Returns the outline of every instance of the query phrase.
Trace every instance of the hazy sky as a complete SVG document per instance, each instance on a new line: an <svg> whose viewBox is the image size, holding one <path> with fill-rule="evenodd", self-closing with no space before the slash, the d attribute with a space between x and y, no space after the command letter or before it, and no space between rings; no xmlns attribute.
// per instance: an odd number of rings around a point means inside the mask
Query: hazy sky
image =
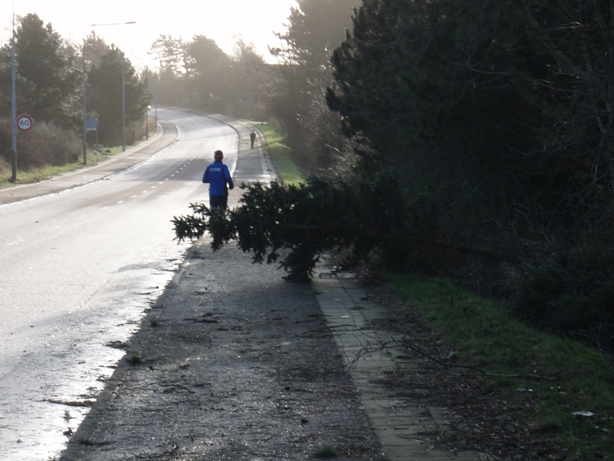
<svg viewBox="0 0 614 461"><path fill-rule="evenodd" d="M276 45L273 32L284 32L291 5L295 4L294 0L180 0L165 2L159 5L155 1L129 0L3 0L0 10L1 43L6 43L11 37L13 7L16 16L23 16L29 13L36 13L46 23L51 23L54 29L63 37L78 43L93 29L110 44L114 44L124 51L136 68L149 63L147 53L154 41L162 34L189 40L195 35L203 35L214 40L228 54L232 53L236 36L241 36L244 42L254 44L257 50L265 59L270 60L266 45ZM89 27L89 24L121 23L135 20L137 24Z"/></svg>

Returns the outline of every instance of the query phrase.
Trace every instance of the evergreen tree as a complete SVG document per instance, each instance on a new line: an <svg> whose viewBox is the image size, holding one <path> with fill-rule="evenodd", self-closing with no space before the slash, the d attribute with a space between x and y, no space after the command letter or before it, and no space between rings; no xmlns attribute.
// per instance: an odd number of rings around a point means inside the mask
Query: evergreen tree
<svg viewBox="0 0 614 461"><path fill-rule="evenodd" d="M231 64L228 72L226 78L228 82L229 100L235 102L242 101L239 107L243 111L237 111L236 115L242 118L249 118L251 114L244 111L251 106L261 105L265 96L264 91L264 86L267 81L266 76L267 66L262 56L255 51L253 44L247 44L241 39L237 39L234 54L231 59Z"/></svg>
<svg viewBox="0 0 614 461"><path fill-rule="evenodd" d="M291 148L296 162L306 169L313 171L323 171L343 147L337 118L328 111L323 101L326 87L331 81L331 68L329 60L333 50L343 40L345 29L351 25L351 16L354 7L360 4L360 0L300 0L297 7L291 8L287 31L278 35L284 46L272 49L271 53L280 61L279 73L281 83L271 101L274 110L288 135L288 142Z"/></svg>
<svg viewBox="0 0 614 461"><path fill-rule="evenodd" d="M495 282L509 287L518 281L519 309L547 326L569 332L599 326L604 343L613 343L611 288L614 271L608 255L612 254L611 222L614 218L614 144L613 101L614 73L612 54L614 11L607 0L525 0L518 2L494 2L487 0L366 0L354 18L354 30L334 53L334 82L327 92L328 105L340 114L347 136L364 135L365 147L360 153L363 174L393 168L401 176L406 203L422 203L423 217L411 223L415 227L431 226L429 258L436 270L449 270L450 254L438 255L432 249L435 243L515 254L523 263L504 269L512 278ZM476 262L456 259L455 275L464 264ZM590 299L590 315L585 303Z"/></svg>
<svg viewBox="0 0 614 461"><path fill-rule="evenodd" d="M413 180L431 177L431 186L441 189L441 184L480 184L484 206L494 194L498 208L523 201L538 215L564 201L568 204L557 211L578 212L576 205L598 203L603 207L613 189L612 150L612 98L607 89L612 87L611 31L612 15L605 2L587 0L573 4L563 1L525 1L521 4L480 0L451 1L365 0L354 20L354 30L334 53L335 80L327 94L328 105L341 114L346 135L364 134L373 148L364 151L363 164L368 169L384 167L392 161L410 165ZM597 184L609 194L604 195L589 184ZM450 195L458 196L458 189Z"/></svg>
<svg viewBox="0 0 614 461"><path fill-rule="evenodd" d="M150 95L147 90L146 84L140 81L131 63L119 49L111 46L109 52L101 57L100 64L92 67L88 77L88 109L97 114L99 121L99 140L105 145L119 145L122 141L122 74L124 83L125 101L125 114L126 126L142 123L145 112L150 101Z"/></svg>
<svg viewBox="0 0 614 461"><path fill-rule="evenodd" d="M212 93L214 97L223 98L228 98L227 76L230 66L230 58L219 47L214 40L208 38L202 35L198 35L185 45L186 71L187 86L192 101L197 100L203 103L207 104Z"/></svg>
<svg viewBox="0 0 614 461"><path fill-rule="evenodd" d="M85 37L82 48L82 53L81 58L85 57L85 67L88 72L93 66L97 66L99 65L103 55L107 54L110 50L110 46L106 43L107 42L93 31L89 35Z"/></svg>
<svg viewBox="0 0 614 461"><path fill-rule="evenodd" d="M17 71L18 112L28 113L36 120L51 122L59 126L70 127L74 121L72 117L79 108L80 88L80 72L66 52L62 39L50 24L46 24L35 14L29 14L22 18L16 32L16 44L15 48ZM0 102L5 109L10 108L11 57L12 53L10 44L3 47L0 53L0 68L3 93L10 97L3 97Z"/></svg>
<svg viewBox="0 0 614 461"><path fill-rule="evenodd" d="M158 59L158 75L154 85L154 92L158 103L174 105L185 98L186 87L184 78L186 74L186 57L184 44L181 39L176 39L168 35L161 35L159 39L154 42L149 53Z"/></svg>

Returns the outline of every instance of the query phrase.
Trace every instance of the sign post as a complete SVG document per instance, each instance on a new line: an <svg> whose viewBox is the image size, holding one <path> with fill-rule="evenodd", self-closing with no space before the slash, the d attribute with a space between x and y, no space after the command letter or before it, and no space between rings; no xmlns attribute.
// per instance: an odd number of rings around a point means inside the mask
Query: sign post
<svg viewBox="0 0 614 461"><path fill-rule="evenodd" d="M11 110L11 114L12 150L11 160L12 168L12 176L11 181L16 183L17 177L17 131L16 108L16 53L15 38L16 40L15 31L15 23L14 4L13 7L13 17L12 40L12 87Z"/></svg>

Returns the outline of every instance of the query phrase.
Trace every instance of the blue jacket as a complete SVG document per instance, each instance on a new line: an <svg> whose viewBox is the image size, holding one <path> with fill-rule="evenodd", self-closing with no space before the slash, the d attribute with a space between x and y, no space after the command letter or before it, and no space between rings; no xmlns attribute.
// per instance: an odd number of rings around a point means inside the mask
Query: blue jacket
<svg viewBox="0 0 614 461"><path fill-rule="evenodd" d="M208 166L205 171L201 182L210 184L209 193L212 196L223 196L228 194L228 188L233 189L234 187L232 179L227 165L222 162L223 161L216 161Z"/></svg>

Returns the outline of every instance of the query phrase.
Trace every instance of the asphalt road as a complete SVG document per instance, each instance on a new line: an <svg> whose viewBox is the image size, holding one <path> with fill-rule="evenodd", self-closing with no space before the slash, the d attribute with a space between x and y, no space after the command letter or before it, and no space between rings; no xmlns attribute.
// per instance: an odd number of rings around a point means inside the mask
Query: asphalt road
<svg viewBox="0 0 614 461"><path fill-rule="evenodd" d="M249 128L180 111L160 110L159 117L177 126L177 139L171 145L134 167L80 187L0 206L0 339L0 460L52 460L66 444L59 428L78 425L124 352L121 347L135 331L146 310L162 292L188 247L175 243L171 218L188 212L189 203L207 200L207 188L200 181L204 168L211 161L213 150L222 149L233 172L239 160L242 166L237 182L268 178L265 162L256 154L249 152Z"/></svg>

